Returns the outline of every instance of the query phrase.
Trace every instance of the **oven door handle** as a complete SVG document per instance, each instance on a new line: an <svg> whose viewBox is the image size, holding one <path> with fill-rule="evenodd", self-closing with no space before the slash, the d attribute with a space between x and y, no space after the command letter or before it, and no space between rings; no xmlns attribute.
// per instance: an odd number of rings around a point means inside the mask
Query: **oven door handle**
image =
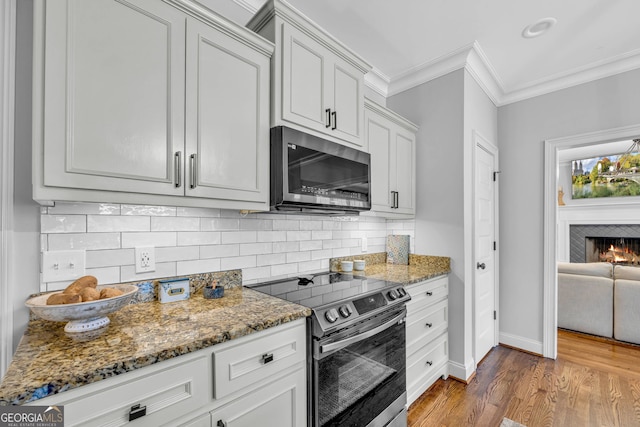
<svg viewBox="0 0 640 427"><path fill-rule="evenodd" d="M404 309L403 312L389 321L381 325L362 333L345 339L320 346L320 354L343 348L355 343L371 337L403 321L406 316L406 312Z"/></svg>

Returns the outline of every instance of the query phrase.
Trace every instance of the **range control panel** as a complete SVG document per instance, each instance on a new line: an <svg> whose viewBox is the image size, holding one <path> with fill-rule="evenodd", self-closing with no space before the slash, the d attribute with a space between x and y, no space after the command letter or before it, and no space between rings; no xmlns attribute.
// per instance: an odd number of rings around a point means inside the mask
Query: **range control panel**
<svg viewBox="0 0 640 427"><path fill-rule="evenodd" d="M402 286L398 286L381 290L361 296L356 296L349 300L343 301L339 301L333 304L320 307L314 310L316 320L323 331L339 328L355 322L360 318L378 309L391 305L403 304L411 298Z"/></svg>

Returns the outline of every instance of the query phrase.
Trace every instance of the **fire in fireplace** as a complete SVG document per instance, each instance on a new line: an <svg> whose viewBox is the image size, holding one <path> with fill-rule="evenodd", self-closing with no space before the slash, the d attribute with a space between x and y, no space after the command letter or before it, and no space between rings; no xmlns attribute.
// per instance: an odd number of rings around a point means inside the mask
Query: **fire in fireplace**
<svg viewBox="0 0 640 427"><path fill-rule="evenodd" d="M585 248L586 262L606 262L631 265L640 265L640 238L623 238L601 237L587 237L585 239Z"/></svg>

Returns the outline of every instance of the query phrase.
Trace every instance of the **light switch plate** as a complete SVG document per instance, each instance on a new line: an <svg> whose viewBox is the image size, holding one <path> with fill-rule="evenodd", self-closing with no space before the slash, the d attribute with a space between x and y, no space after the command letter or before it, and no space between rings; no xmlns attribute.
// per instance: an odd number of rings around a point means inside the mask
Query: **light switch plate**
<svg viewBox="0 0 640 427"><path fill-rule="evenodd" d="M43 252L43 263L42 268L43 278L43 282L58 282L62 281L75 280L85 275L86 253L84 250L72 250L70 251L47 251Z"/></svg>

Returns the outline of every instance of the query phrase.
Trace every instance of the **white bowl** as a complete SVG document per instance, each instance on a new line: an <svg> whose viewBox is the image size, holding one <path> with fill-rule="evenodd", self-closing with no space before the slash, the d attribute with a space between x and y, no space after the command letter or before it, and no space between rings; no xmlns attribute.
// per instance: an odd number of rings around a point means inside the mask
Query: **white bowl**
<svg viewBox="0 0 640 427"><path fill-rule="evenodd" d="M116 311L128 304L138 290L138 286L133 285L116 284L118 285L107 285L97 286L98 290L106 288L114 288L124 291L122 295L110 298L72 304L47 305L46 301L52 293L49 293L34 297L26 301L25 305L38 317L47 320L60 322L65 321L69 322L65 327L65 332L83 332L93 330L105 326L110 322L106 315Z"/></svg>
<svg viewBox="0 0 640 427"><path fill-rule="evenodd" d="M363 271L365 268L365 264L366 266L365 260L354 260L354 267L353 265L354 270L361 271Z"/></svg>
<svg viewBox="0 0 640 427"><path fill-rule="evenodd" d="M341 261L341 270L345 272L351 272L353 269L353 262L351 261Z"/></svg>

